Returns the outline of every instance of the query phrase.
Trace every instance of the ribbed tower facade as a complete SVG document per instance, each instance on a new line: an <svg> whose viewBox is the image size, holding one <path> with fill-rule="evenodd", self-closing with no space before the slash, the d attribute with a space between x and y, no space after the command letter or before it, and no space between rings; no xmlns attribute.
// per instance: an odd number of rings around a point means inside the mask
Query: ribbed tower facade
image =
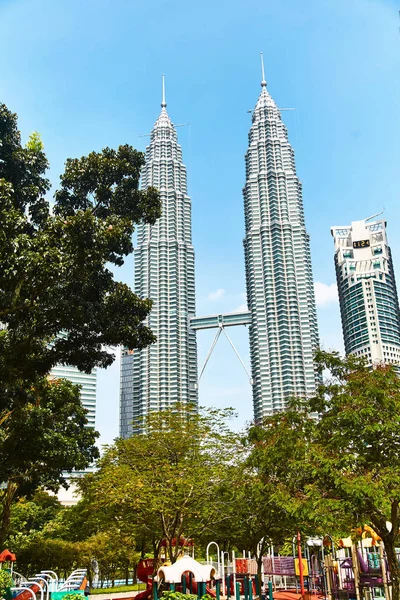
<svg viewBox="0 0 400 600"><path fill-rule="evenodd" d="M307 396L313 393L319 380L313 358L319 343L311 262L309 238L305 226L301 184L296 173L294 152L289 142L286 128L282 121L280 111L268 92L263 69L262 90L252 115L252 124L249 134L249 144L246 156L246 182L244 187L245 235L244 243L248 307L251 313L250 338L250 350L253 384L254 416L256 421L260 421L263 417L283 409L288 398L295 396Z"/></svg>
<svg viewBox="0 0 400 600"><path fill-rule="evenodd" d="M189 318L195 316L195 288L194 251L192 243L191 210L191 201L187 193L187 181L186 168L182 161L182 151L177 139L177 133L167 113L163 88L162 110L150 135L150 143L146 150L146 162L142 177L143 188L152 186L159 190L162 203L162 217L153 225L144 224L138 227L137 245L134 252L135 270L135 291L139 297L152 299L153 306L146 323L157 337L157 342L145 349L133 353L123 352L121 375L120 433L124 438L141 431L140 421L149 411L162 410L178 402L190 405L197 406L197 353L195 332L189 328Z"/></svg>

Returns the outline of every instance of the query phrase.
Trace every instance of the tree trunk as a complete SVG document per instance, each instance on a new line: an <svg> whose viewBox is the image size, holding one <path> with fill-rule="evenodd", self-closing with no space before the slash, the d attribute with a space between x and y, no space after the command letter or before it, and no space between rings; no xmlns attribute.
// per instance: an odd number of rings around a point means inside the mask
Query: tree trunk
<svg viewBox="0 0 400 600"><path fill-rule="evenodd" d="M172 539L168 538L166 540L167 547L166 545L166 550L168 553L169 560L171 561L171 564L173 564L177 561L176 560L174 556L174 550L172 544Z"/></svg>
<svg viewBox="0 0 400 600"><path fill-rule="evenodd" d="M159 559L162 540L155 541L154 537L152 541L153 547L154 564L153 575L156 575L159 567Z"/></svg>
<svg viewBox="0 0 400 600"><path fill-rule="evenodd" d="M87 577L90 589L91 588L93 587L93 571L91 561L89 561L86 565L87 573Z"/></svg>
<svg viewBox="0 0 400 600"><path fill-rule="evenodd" d="M11 482L8 482L7 487L3 493L1 504L2 502L2 513L0 527L0 548L3 548L8 534L10 525L11 508L17 489L17 485Z"/></svg>
<svg viewBox="0 0 400 600"><path fill-rule="evenodd" d="M257 556L257 577L259 585L260 595L260 599L263 592L263 588L262 571L262 566L263 554L264 553L260 552L260 556Z"/></svg>
<svg viewBox="0 0 400 600"><path fill-rule="evenodd" d="M382 538L384 542L390 575L390 579L392 587L392 600L400 600L400 569L395 550L395 543L392 535L386 539Z"/></svg>

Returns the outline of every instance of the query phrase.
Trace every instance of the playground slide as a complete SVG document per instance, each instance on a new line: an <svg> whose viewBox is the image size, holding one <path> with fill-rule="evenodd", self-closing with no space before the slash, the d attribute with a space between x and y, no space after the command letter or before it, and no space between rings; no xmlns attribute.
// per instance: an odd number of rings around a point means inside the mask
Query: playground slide
<svg viewBox="0 0 400 600"><path fill-rule="evenodd" d="M85 575L78 589L81 590L85 590L88 584L88 580L86 576Z"/></svg>
<svg viewBox="0 0 400 600"><path fill-rule="evenodd" d="M146 590L143 591L139 593L135 596L135 600L148 600L152 595L152 583L148 581Z"/></svg>
<svg viewBox="0 0 400 600"><path fill-rule="evenodd" d="M29 591L25 590L22 590L17 592L13 592L13 597L18 598L18 600L32 600L32 595ZM39 594L41 589L39 585L37 583L33 583L27 588L32 590L35 594Z"/></svg>
<svg viewBox="0 0 400 600"><path fill-rule="evenodd" d="M214 598L216 598L216 594L215 590L210 589L212 588L206 587L206 594Z"/></svg>
<svg viewBox="0 0 400 600"><path fill-rule="evenodd" d="M154 568L154 559L140 559L137 569L137 576L140 581L146 584L146 589L135 596L135 600L147 600L152 597L152 591L153 581L149 577L153 574Z"/></svg>

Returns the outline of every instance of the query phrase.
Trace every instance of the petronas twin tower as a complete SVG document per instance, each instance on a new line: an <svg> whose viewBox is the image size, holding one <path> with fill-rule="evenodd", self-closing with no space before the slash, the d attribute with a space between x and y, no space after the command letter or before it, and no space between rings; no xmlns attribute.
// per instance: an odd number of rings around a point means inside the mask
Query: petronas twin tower
<svg viewBox="0 0 400 600"><path fill-rule="evenodd" d="M256 420L284 408L287 397L311 395L315 391L318 380L313 358L319 343L309 239L305 226L301 184L297 176L293 150L289 142L286 128L282 121L280 112L267 90L263 72L262 90L252 116L252 124L249 134L249 144L246 156L246 182L244 188L245 236L244 243L248 307L251 313L250 338L250 350L253 380L253 393L254 413Z"/></svg>
<svg viewBox="0 0 400 600"><path fill-rule="evenodd" d="M177 141L177 133L167 113L163 79L163 96L160 114L150 135L150 143L146 150L146 160L142 183L145 188L152 186L159 190L162 206L162 217L153 225L139 225L137 246L134 251L135 265L135 293L141 297L153 299L153 308L146 322L157 336L157 342L145 349L132 353L122 351L121 367L120 436L127 437L141 430L141 421L149 411L165 409L177 403L197 405L197 358L196 335L189 327L189 318L195 315L195 288L194 251L192 243L191 212L191 201L187 193L186 168L182 161L182 150Z"/></svg>
<svg viewBox="0 0 400 600"><path fill-rule="evenodd" d="M305 228L301 184L296 174L294 156L280 112L267 90L263 72L261 93L253 113L246 159L246 180L244 188L245 236L244 242L248 309L243 322L249 323L254 413L255 421L283 408L288 397L312 395L319 381L312 357L319 344L311 265L309 238ZM178 402L197 407L197 355L195 326L195 289L194 252L191 236L191 202L187 192L186 172L175 129L167 113L163 86L163 97L161 113L154 126L146 153L146 165L143 177L143 187L154 186L159 190L162 202L162 216L155 225L141 225L138 230L138 242L135 252L135 293L153 299L153 307L147 322L157 337L157 343L143 350L123 353L121 371L120 435L125 438L141 430L140 420L150 411L166 408ZM232 324L241 324L241 319L231 319Z"/></svg>

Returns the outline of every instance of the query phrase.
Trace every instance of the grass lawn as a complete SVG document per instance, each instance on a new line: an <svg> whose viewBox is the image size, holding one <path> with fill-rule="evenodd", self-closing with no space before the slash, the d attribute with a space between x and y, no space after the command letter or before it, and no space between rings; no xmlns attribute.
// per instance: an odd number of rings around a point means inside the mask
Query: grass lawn
<svg viewBox="0 0 400 600"><path fill-rule="evenodd" d="M106 594L124 592L144 590L147 586L143 583L136 583L138 584L125 585L112 587L108 587L91 589L90 592L91 595L100 594Z"/></svg>

